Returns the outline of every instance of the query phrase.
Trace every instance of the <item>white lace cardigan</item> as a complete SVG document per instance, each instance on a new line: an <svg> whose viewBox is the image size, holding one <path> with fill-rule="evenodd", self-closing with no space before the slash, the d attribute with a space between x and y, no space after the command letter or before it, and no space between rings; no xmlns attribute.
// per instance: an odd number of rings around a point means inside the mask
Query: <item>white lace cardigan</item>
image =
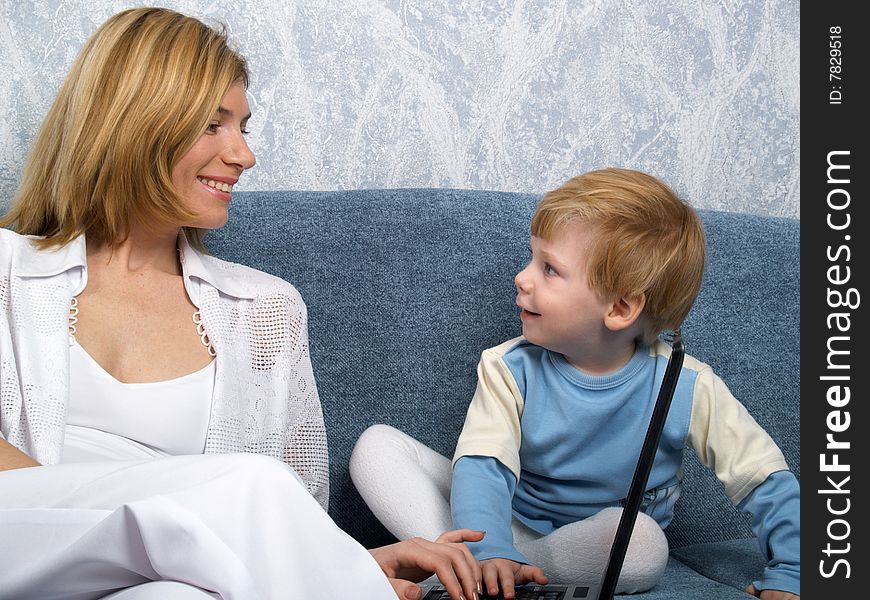
<svg viewBox="0 0 870 600"><path fill-rule="evenodd" d="M301 477L310 493L326 508L328 504L329 486L327 441L320 404L309 356L306 307L298 291L286 281L251 268L228 262L197 252L182 235L178 236L184 284L191 301L198 307L208 341L216 353L215 386L205 448L206 453L250 452L272 456L290 464ZM58 249L40 250L25 236L0 228L0 432L0 436L43 464L55 464L61 459L69 386L69 304L88 284L84 235Z"/></svg>

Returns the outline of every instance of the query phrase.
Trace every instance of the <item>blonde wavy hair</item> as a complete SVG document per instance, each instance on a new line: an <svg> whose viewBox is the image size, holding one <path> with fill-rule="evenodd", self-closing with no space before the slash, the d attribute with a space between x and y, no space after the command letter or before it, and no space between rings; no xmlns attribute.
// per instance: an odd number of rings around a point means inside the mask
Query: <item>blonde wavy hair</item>
<svg viewBox="0 0 870 600"><path fill-rule="evenodd" d="M127 238L134 221L147 226L182 224L194 218L170 180L173 168L206 129L228 88L239 81L247 88L249 78L246 61L229 46L225 29L215 29L194 18L162 8L138 8L120 12L104 23L87 41L72 66L33 143L10 211L0 219L0 226L13 227L18 233L45 236L39 243L44 247L65 244L84 232L113 247ZM186 228L192 243L201 248L202 230Z"/></svg>
<svg viewBox="0 0 870 600"><path fill-rule="evenodd" d="M644 340L649 344L663 331L679 327L692 307L701 285L705 261L705 237L699 217L689 205L678 198L668 186L656 178L638 171L615 168L609 168L590 172L574 178L544 195L532 219L531 234L548 240L569 225L581 224L592 231L592 241L587 252L587 276L590 287L604 299L645 296L645 323Z"/></svg>

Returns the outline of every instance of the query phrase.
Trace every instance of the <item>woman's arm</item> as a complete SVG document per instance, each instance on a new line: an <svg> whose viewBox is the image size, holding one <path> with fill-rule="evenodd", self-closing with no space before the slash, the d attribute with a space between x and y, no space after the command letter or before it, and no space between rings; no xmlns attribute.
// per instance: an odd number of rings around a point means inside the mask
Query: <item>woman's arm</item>
<svg viewBox="0 0 870 600"><path fill-rule="evenodd" d="M9 443L0 437L0 471L26 467L41 466L38 462Z"/></svg>

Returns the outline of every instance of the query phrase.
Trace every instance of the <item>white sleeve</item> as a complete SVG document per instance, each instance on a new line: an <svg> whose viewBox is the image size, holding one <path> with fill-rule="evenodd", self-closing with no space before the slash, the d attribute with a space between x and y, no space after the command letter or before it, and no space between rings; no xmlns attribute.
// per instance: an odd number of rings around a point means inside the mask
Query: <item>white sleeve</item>
<svg viewBox="0 0 870 600"><path fill-rule="evenodd" d="M464 425L458 441L454 456L453 463L463 456L489 456L495 458L509 469L519 480L520 468L519 451L521 440L520 420L524 402L514 378L502 359L502 346L485 350L478 365L478 384L467 413Z"/></svg>
<svg viewBox="0 0 870 600"><path fill-rule="evenodd" d="M688 441L694 449L702 463L712 470L723 484L728 497L736 505L773 472L788 469L783 454L769 435L754 419L740 402L735 398L722 380L708 366L698 363L703 367L699 370L695 385L692 414L689 427Z"/></svg>

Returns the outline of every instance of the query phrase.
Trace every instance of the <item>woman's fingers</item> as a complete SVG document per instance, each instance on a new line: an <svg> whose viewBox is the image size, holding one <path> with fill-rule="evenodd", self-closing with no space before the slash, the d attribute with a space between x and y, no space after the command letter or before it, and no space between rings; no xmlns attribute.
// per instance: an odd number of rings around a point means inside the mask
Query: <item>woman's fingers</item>
<svg viewBox="0 0 870 600"><path fill-rule="evenodd" d="M482 575L480 565L464 542L474 542L482 540L486 532L469 529L458 529L443 533L436 539L436 543L451 547L459 551L462 556L459 565L466 564L470 570L470 575L473 585L469 591L468 574L463 566L459 566L457 573L461 575L462 585L466 600L477 597L482 591Z"/></svg>
<svg viewBox="0 0 870 600"><path fill-rule="evenodd" d="M477 596L480 577L478 563L463 544L453 543L433 543L422 540L420 541L434 546L433 552L435 556L435 561L432 566L433 570L453 600L474 600Z"/></svg>
<svg viewBox="0 0 870 600"><path fill-rule="evenodd" d="M413 593L401 582L419 581L435 573L452 600L476 600L482 589L481 582L482 577L480 565L465 544L464 541L478 541L484 537L484 532L465 529L450 531L443 534L434 542L419 538L403 541L392 545L374 549L370 551L386 574L394 584L397 593ZM401 585L402 589L398 590L397 585Z"/></svg>
<svg viewBox="0 0 870 600"><path fill-rule="evenodd" d="M478 594L482 593L481 580L482 582L482 574L480 564L474 557L469 548L464 543L457 546L465 556L465 560L471 567L476 586L476 591Z"/></svg>
<svg viewBox="0 0 870 600"><path fill-rule="evenodd" d="M474 542L482 540L485 536L485 532L471 529L459 529L457 530L453 530L442 533L435 541L437 543L455 543Z"/></svg>
<svg viewBox="0 0 870 600"><path fill-rule="evenodd" d="M471 568L473 578L475 583L474 590L476 596L483 592L482 578L482 572L480 564L474 557L470 550L464 543L481 541L485 536L485 532L471 529L459 529L445 532L436 539L436 543L449 544L454 544L463 553L466 562Z"/></svg>

